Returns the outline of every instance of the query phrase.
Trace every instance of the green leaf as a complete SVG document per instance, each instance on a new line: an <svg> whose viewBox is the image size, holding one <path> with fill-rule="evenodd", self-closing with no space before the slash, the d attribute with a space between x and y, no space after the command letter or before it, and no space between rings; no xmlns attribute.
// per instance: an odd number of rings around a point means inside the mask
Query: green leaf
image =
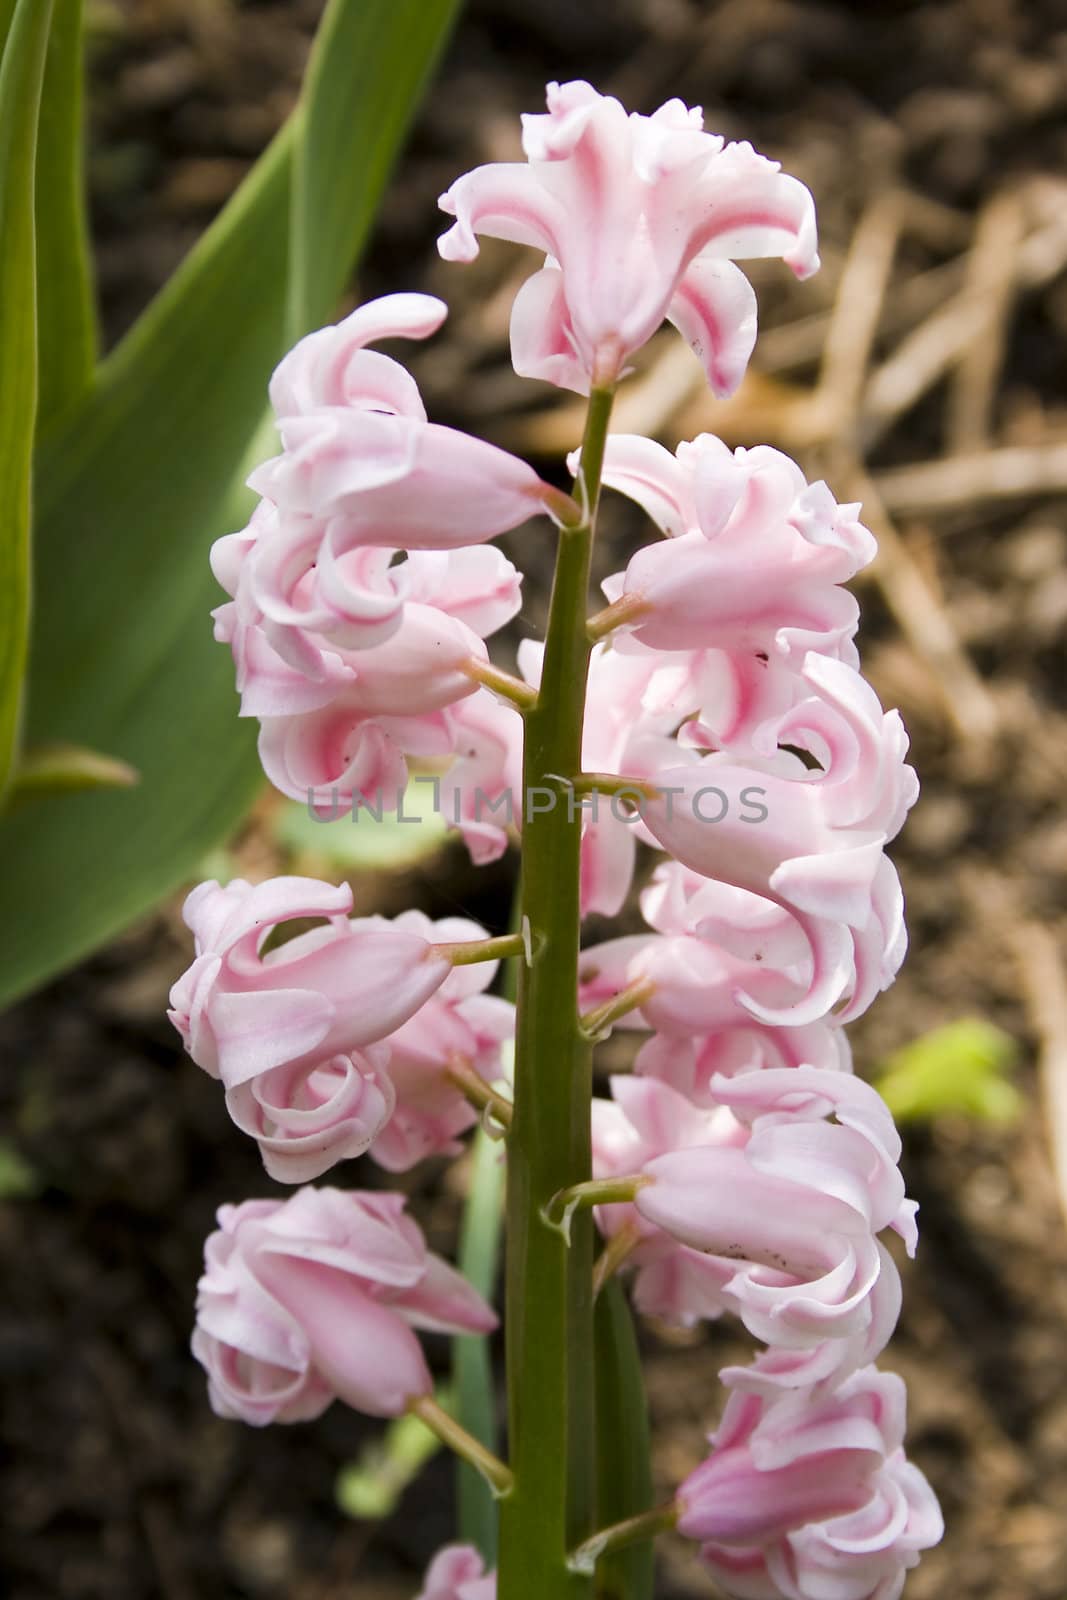
<svg viewBox="0 0 1067 1600"><path fill-rule="evenodd" d="M1018 1062L1018 1045L1012 1037L982 1018L967 1016L925 1034L893 1054L873 1081L897 1119L931 1119L944 1113L958 1113L998 1123L1016 1119L1023 1105L1021 1094L1006 1076Z"/></svg>
<svg viewBox="0 0 1067 1600"><path fill-rule="evenodd" d="M97 330L89 258L84 169L82 22L82 0L55 0L40 117L36 182L37 269L39 324L39 367L38 435L89 388L97 351Z"/></svg>
<svg viewBox="0 0 1067 1600"><path fill-rule="evenodd" d="M291 228L292 260L288 307L291 337L330 319L343 284L335 263L349 261L357 253L364 234L363 218L382 191L429 72L433 68L459 10L461 0L390 0L389 5L333 0L324 16L308 67L300 116L303 124L295 160ZM354 110L358 113L361 131L355 142L352 133Z"/></svg>
<svg viewBox="0 0 1067 1600"><path fill-rule="evenodd" d="M236 825L261 781L254 751L255 727L239 721L229 652L212 641L209 611L222 600L206 562L210 543L247 514L247 492L235 497L235 472L258 433L269 374L285 349L291 160L299 124L284 129L148 310L99 370L97 382L42 440L37 465L36 599L28 715L33 741L67 741L105 751L137 768L143 780L136 791L52 797L0 824L0 926L19 929L18 943L0 970L0 1001L18 995L80 957L188 878L207 851ZM315 258L316 293L338 295L371 224L412 96L455 12L455 0L395 0L388 6L333 0L325 25L338 28L337 13L363 13L362 55L332 52L323 79L332 98L346 107L343 139L322 143L315 183L347 213L342 229L330 204L306 212L308 259Z"/></svg>
<svg viewBox="0 0 1067 1600"><path fill-rule="evenodd" d="M501 1144L480 1127L473 1141L470 1187L460 1242L459 1270L485 1299L493 1300L498 1272L505 1178ZM488 1338L475 1336L457 1336L453 1341L453 1376L456 1392L458 1421L494 1454L499 1447L491 1356ZM460 1540L477 1546L489 1567L495 1565L498 1539L498 1519L496 1505L486 1481L468 1464L457 1462L458 1507L458 1531Z"/></svg>
<svg viewBox="0 0 1067 1600"><path fill-rule="evenodd" d="M473 1140L470 1179L461 1232L458 1265L462 1275L491 1303L497 1286L504 1221L506 1170L500 1143L481 1126ZM499 1431L490 1345L486 1337L457 1336L452 1343L452 1366L458 1421L493 1453L499 1452ZM457 1462L458 1535L461 1541L476 1545L489 1567L496 1566L499 1533L497 1505L486 1481L464 1461ZM503 964L502 997L515 1002L518 982L518 963L508 962ZM512 1082L514 1073L514 1043L502 1047L502 1075ZM510 919L510 931L517 932L521 922L520 896L515 892Z"/></svg>
<svg viewBox="0 0 1067 1600"><path fill-rule="evenodd" d="M31 465L37 398L37 321L35 264L34 183L38 121L51 12L51 0L19 0L9 19L0 68L0 385L0 601L0 796L5 791L19 738L29 625L31 537Z"/></svg>
<svg viewBox="0 0 1067 1600"><path fill-rule="evenodd" d="M597 1297L594 1316L597 1436L597 1527L608 1527L649 1509L653 1505L650 1460L650 1434L640 1357L631 1313L620 1283L612 1278ZM650 1541L604 1556L597 1562L594 1591L597 1600L653 1600L654 1554Z"/></svg>

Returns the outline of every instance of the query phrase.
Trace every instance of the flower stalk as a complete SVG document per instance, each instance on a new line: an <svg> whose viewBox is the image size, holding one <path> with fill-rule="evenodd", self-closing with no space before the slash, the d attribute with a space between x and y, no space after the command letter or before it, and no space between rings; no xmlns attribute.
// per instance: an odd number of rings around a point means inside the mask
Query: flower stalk
<svg viewBox="0 0 1067 1600"><path fill-rule="evenodd" d="M510 1494L513 1486L513 1477L508 1467L468 1432L431 1396L424 1396L414 1401L408 1409L449 1448L480 1473L489 1485L496 1497L503 1498Z"/></svg>
<svg viewBox="0 0 1067 1600"><path fill-rule="evenodd" d="M567 1552L588 1536L594 1513L592 1227L589 1217L578 1218L570 1243L542 1223L542 1209L557 1192L591 1178L591 1046L580 1026L578 1009L580 818L560 806L529 818L524 829L521 904L534 941L534 962L519 977L514 1114L509 1137L506 1306L509 1436L515 1491L501 1507L500 1594L508 1600L585 1600L593 1593L588 1576L568 1569ZM583 523L560 534L538 704L526 716L523 791L545 785L550 774L576 777L581 769L585 690L591 646L586 630L587 594L604 450L613 396L610 390L592 391L576 484L576 499L587 511Z"/></svg>

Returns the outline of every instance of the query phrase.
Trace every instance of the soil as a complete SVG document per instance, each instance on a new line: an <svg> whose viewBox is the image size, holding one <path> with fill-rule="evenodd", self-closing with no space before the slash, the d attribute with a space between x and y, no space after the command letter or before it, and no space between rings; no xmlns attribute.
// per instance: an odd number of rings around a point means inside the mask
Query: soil
<svg viewBox="0 0 1067 1600"><path fill-rule="evenodd" d="M945 1505L947 1538L908 1581L909 1600L1061 1600L1067 1590L1067 1251L1047 1082L1065 1054L1062 951L1067 880L1065 623L1067 619L1067 490L988 493L983 463L995 447L1047 452L1064 440L1067 250L1002 293L981 287L994 311L887 420L848 446L819 423L815 382L850 240L880 197L897 194L900 241L873 343L839 317L862 371L843 365L868 421L874 405L865 379L993 258L981 239L1018 200L1023 234L1055 221L1067 197L1067 6L1048 0L931 0L927 4L698 0L474 0L464 16L393 183L357 289L432 288L453 302L450 331L416 358L431 414L535 453L569 424L552 391L515 380L506 361L506 311L523 265L509 248L486 249L476 268L444 268L434 253L436 195L463 169L516 151L518 111L538 109L545 79L584 76L646 112L673 94L704 106L709 127L750 139L808 182L819 201L825 268L812 283L796 287L776 262L757 269L766 347L740 408L661 397L669 340L653 346L637 382L667 443L706 425L744 443L770 436L817 474L828 461L873 475L895 517L882 569L863 586L865 662L884 700L902 706L924 795L895 851L909 900L912 952L900 980L853 1033L861 1071L925 1030L967 1014L989 1017L1019 1041L1023 1113L1007 1127L952 1114L905 1129L907 1184L921 1204L921 1251L905 1270L905 1312L887 1360L909 1380L911 1450ZM338 1406L313 1425L256 1432L214 1418L187 1346L202 1244L220 1201L273 1192L253 1148L231 1128L215 1086L183 1057L164 1016L167 990L190 954L175 903L2 1019L4 1147L25 1161L23 1192L0 1201L3 1500L3 1592L21 1600L403 1600L453 1526L452 1469L436 1458L382 1524L352 1522L336 1506L336 1478L377 1430ZM109 338L121 334L235 185L291 105L319 1L105 0L94 6L92 195L101 299ZM682 1340L644 1328L659 1484L664 1493L696 1462L719 1405L714 1373L734 1344L719 1328ZM423 872L357 882L361 906L391 912L416 902L439 915L462 907L498 930L506 920L510 865L475 876L457 849ZM453 1246L461 1175L432 1164L408 1178L413 1208L437 1248ZM891 469L958 458L974 483L947 503L942 488L902 495ZM261 873L283 864L267 796L232 849L243 869ZM663 1542L657 1596L677 1600L712 1592L683 1543ZM639 532L620 505L612 507L603 569L614 570ZM961 424L990 350L998 351L984 414ZM546 563L523 552L533 590Z"/></svg>

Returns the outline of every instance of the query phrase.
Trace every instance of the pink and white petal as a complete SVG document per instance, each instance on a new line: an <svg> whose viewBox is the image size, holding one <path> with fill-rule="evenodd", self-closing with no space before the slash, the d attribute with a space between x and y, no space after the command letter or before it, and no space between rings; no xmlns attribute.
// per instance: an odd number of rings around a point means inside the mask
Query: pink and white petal
<svg viewBox="0 0 1067 1600"><path fill-rule="evenodd" d="M757 304L755 292L744 273L730 261L703 255L692 262L680 279L668 310L668 318L691 346L703 365L713 392L720 398L727 398L735 392L745 373L757 335Z"/></svg>
<svg viewBox="0 0 1067 1600"><path fill-rule="evenodd" d="M658 443L642 436L616 434L609 436L605 451L603 481L605 485L626 495L641 505L654 523L668 536L679 536L695 529L697 522L690 475L674 454ZM568 459L568 465L573 472L577 461L577 454Z"/></svg>
<svg viewBox="0 0 1067 1600"><path fill-rule="evenodd" d="M577 355L564 289L564 276L558 268L545 267L527 280L520 289L513 304L510 327L512 363L517 375L542 380L584 395L590 392L591 378L586 366Z"/></svg>
<svg viewBox="0 0 1067 1600"><path fill-rule="evenodd" d="M464 262L475 259L479 250L477 234L533 246L554 257L559 255L558 241L566 235L568 220L562 207L545 188L536 172L522 163L490 163L461 176L439 200L440 208L457 220L438 240L438 250L444 260Z"/></svg>

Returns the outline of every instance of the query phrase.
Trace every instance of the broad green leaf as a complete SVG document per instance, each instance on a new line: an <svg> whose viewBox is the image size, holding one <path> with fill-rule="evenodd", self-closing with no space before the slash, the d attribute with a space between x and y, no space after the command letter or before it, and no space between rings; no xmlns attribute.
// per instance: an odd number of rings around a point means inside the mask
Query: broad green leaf
<svg viewBox="0 0 1067 1600"><path fill-rule="evenodd" d="M9 17L0 69L0 394L4 398L0 410L0 796L4 792L18 745L29 629L31 537L31 465L37 397L37 321L35 267L34 180L38 120L51 13L51 0L21 0Z"/></svg>
<svg viewBox="0 0 1067 1600"><path fill-rule="evenodd" d="M38 436L90 386L97 349L97 331L89 260L84 174L82 0L56 0L46 62L37 157L36 194L39 355Z"/></svg>
<svg viewBox="0 0 1067 1600"><path fill-rule="evenodd" d="M212 641L209 611L222 600L206 562L211 541L245 519L248 495L235 496L234 474L260 428L268 376L285 348L291 161L298 125L284 130L141 319L99 369L97 382L43 440L37 463L36 601L30 674L29 731L35 742L58 740L85 745L132 764L143 778L136 791L52 797L0 824L0 926L19 932L0 974L0 1000L12 998L83 955L187 878L204 855L237 824L261 780L254 752L255 727L239 721L229 652ZM325 21L336 28L338 11L364 13L361 56L330 53L328 91L347 108L343 139L322 147L316 182L349 211L341 230L329 204L307 215L317 283L337 296L371 225L386 174L415 93L455 12L454 0L395 0L388 6L333 0ZM405 110L386 110L393 94ZM357 188L352 171L368 174Z"/></svg>
<svg viewBox="0 0 1067 1600"><path fill-rule="evenodd" d="M432 69L459 9L459 0L390 0L390 4L330 0L310 59L301 111L302 129L295 160L291 224L292 258L288 317L293 337L332 318L342 285L335 263L350 260L359 249L368 202L382 191L428 72ZM353 106L358 107L363 133L357 146L352 145Z"/></svg>
<svg viewBox="0 0 1067 1600"><path fill-rule="evenodd" d="M982 1018L965 1017L936 1029L909 1043L889 1058L873 1081L898 1120L931 1119L944 1113L957 1113L1002 1123L1017 1118L1023 1104L1022 1094L1007 1077L1018 1061L1018 1045L1012 1037Z"/></svg>
<svg viewBox="0 0 1067 1600"><path fill-rule="evenodd" d="M611 1279L597 1297L594 1314L597 1438L597 1527L609 1527L652 1507L649 1424L640 1357L632 1316L619 1280ZM596 1600L653 1600L654 1554L650 1541L602 1557L597 1563L594 1588Z"/></svg>

